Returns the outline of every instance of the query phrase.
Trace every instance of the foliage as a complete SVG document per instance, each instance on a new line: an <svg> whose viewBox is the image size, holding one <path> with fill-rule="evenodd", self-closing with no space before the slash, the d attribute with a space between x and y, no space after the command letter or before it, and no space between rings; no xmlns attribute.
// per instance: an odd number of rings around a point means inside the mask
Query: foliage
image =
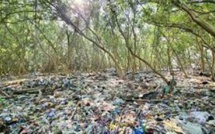
<svg viewBox="0 0 215 134"><path fill-rule="evenodd" d="M80 70L85 71L99 70L114 66L122 75L127 70L137 71L139 69L146 69L150 68L154 71L177 66L181 69L189 68L192 63L197 64L196 61L201 60L204 66L211 66L212 57L204 56L210 54L208 50L214 53L214 10L213 12L214 3L175 0L173 1L136 1L130 0L124 1L120 0L112 1L98 1L100 0L90 1L80 0L79 2L70 0L53 2L48 0L25 1L21 0L3 0L0 4L0 9L1 13L0 20L0 75L9 74L21 74L35 71L48 72L67 72ZM208 61L206 65L204 61Z"/></svg>

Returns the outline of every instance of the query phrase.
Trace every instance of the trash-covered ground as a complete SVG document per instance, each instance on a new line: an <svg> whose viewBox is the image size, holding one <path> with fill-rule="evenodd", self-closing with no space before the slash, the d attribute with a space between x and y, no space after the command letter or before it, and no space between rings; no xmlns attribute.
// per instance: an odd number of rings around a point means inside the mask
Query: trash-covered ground
<svg viewBox="0 0 215 134"><path fill-rule="evenodd" d="M168 89L168 85L163 82L161 78L150 72L142 72L136 73L133 80L130 80L131 74L127 74L126 78L122 79L117 77L115 70L111 69L98 73L77 73L66 76L32 76L24 79L8 78L2 78L0 85L0 133L23 134L51 133L58 134L123 134L150 134L154 133L173 134L215 134L215 83L209 80L209 78L204 76L191 76L188 78L184 78L181 72L175 73L174 78L177 84L174 88L174 92L165 92L164 90ZM166 72L166 76L169 80L173 77Z"/></svg>

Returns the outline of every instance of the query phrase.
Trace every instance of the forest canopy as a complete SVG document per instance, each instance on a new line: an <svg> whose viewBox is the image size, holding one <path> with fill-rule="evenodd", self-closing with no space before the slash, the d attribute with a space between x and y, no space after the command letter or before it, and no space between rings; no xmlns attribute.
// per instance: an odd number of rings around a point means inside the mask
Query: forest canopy
<svg viewBox="0 0 215 134"><path fill-rule="evenodd" d="M203 71L207 70L214 74L215 53L215 46L214 42L215 32L215 1L211 0L168 0L164 1L158 0L2 0L0 3L0 60L0 75L13 74L18 75L30 72L56 72L91 71L100 70L112 67L116 68L122 77L126 71L130 70L134 72L141 69L150 69L159 74L161 69L170 69L179 68L186 74L188 69L197 67Z"/></svg>

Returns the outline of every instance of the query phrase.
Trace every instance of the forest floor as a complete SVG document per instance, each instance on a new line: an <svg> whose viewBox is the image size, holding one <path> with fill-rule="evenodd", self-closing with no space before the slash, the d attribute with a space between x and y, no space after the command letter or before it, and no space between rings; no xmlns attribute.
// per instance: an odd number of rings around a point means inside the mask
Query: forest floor
<svg viewBox="0 0 215 134"><path fill-rule="evenodd" d="M209 77L195 75L191 75L186 79L181 72L176 72L174 77L177 84L174 88L174 92L164 93L168 86L158 76L151 72L142 72L136 73L133 80L129 79L131 75L129 72L123 80L117 77L115 70L109 69L103 72L91 73L76 73L67 76L57 75L48 75L26 76L22 79L18 79L14 77L1 78L0 83L0 133L8 133L15 134L19 133L26 134L34 133L75 134L127 134L149 134L153 133L201 134L215 134L215 83L211 81ZM166 76L170 81L173 77L166 72Z"/></svg>

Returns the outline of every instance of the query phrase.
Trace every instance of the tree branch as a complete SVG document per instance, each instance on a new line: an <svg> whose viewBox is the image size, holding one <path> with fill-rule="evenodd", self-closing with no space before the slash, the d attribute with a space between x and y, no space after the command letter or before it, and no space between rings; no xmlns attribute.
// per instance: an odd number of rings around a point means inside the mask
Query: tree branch
<svg viewBox="0 0 215 134"><path fill-rule="evenodd" d="M173 0L173 4L174 4L178 7L179 7L187 13L195 23L203 29L214 37L215 37L215 27L206 21L201 19L202 18L198 18L196 13L192 11L184 4L179 0Z"/></svg>
<svg viewBox="0 0 215 134"><path fill-rule="evenodd" d="M204 3L202 4L206 3L215 4L215 1L213 0L204 0L198 1L200 0L193 0L195 1L190 1L186 3L199 3L197 4Z"/></svg>

